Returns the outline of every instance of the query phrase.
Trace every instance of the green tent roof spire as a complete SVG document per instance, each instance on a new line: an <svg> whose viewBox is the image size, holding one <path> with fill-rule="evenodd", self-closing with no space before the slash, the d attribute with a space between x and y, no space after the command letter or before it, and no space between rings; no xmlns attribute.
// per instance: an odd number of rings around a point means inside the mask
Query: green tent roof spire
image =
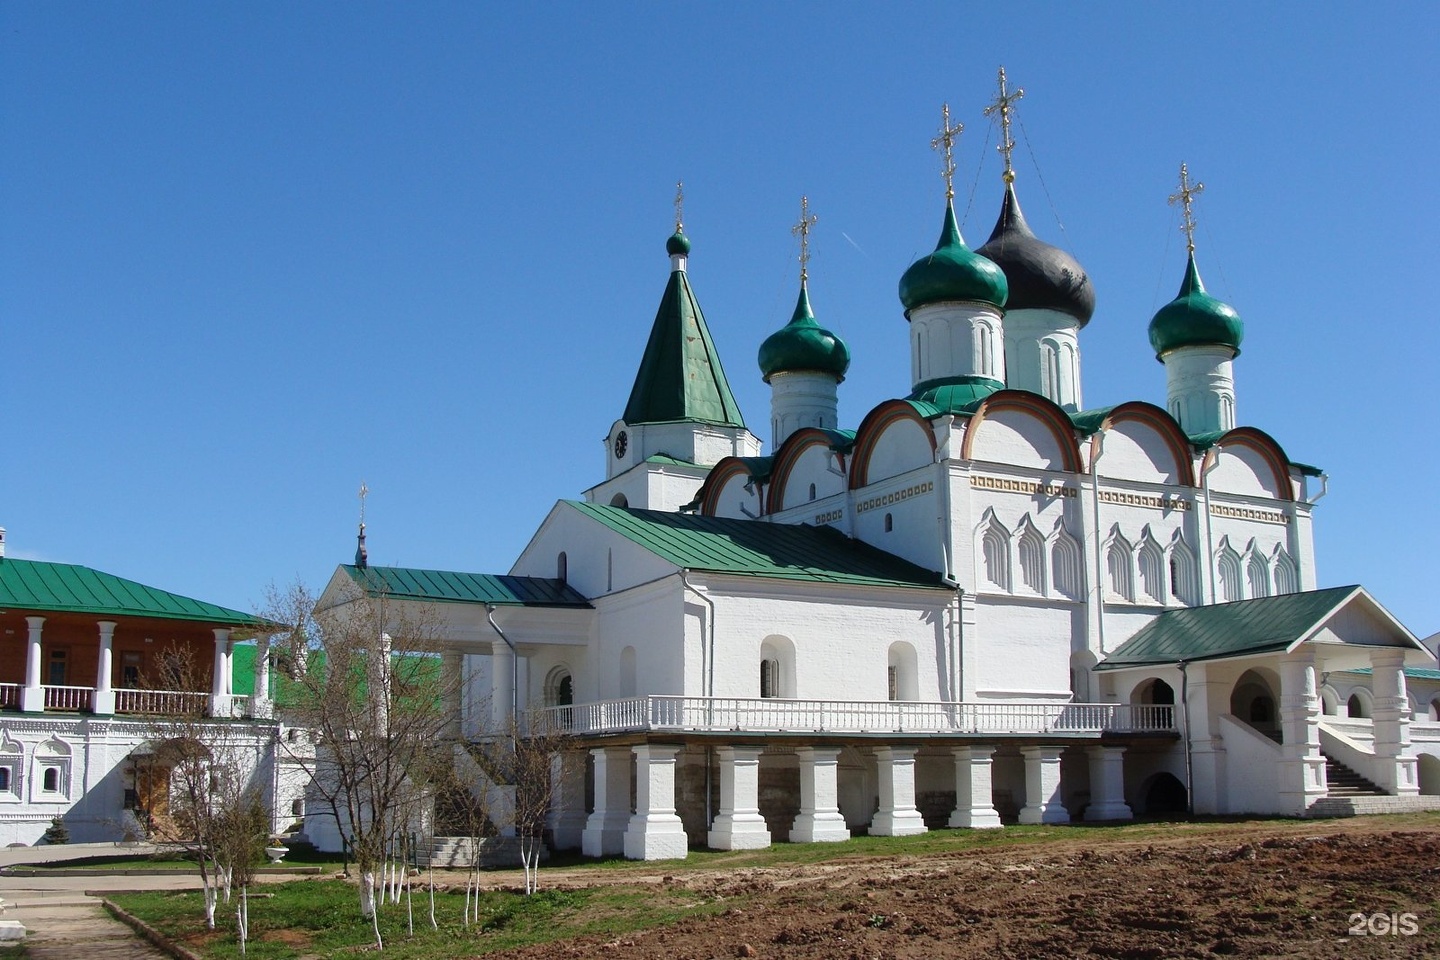
<svg viewBox="0 0 1440 960"><path fill-rule="evenodd" d="M623 418L629 424L692 421L744 428L744 421L730 387L700 307L689 284L684 262L690 243L678 231L666 245L674 266L660 303ZM684 241L684 252L677 251L677 237Z"/></svg>

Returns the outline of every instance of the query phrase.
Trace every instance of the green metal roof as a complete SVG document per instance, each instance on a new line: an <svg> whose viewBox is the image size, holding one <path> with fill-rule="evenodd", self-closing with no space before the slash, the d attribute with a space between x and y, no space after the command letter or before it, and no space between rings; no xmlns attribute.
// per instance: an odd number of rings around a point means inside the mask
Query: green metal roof
<svg viewBox="0 0 1440 960"><path fill-rule="evenodd" d="M623 418L629 424L693 421L745 428L744 420L730 388L702 312L683 269L673 270L661 300Z"/></svg>
<svg viewBox="0 0 1440 960"><path fill-rule="evenodd" d="M936 414L924 414L931 417L943 414L966 415L973 414L980 404L992 394L1005 388L1005 384L1001 381L985 376L963 375L924 381L917 385L906 399L917 404L925 404L936 409Z"/></svg>
<svg viewBox="0 0 1440 960"><path fill-rule="evenodd" d="M1008 298L1008 283L1005 273L998 265L971 250L965 243L958 228L952 203L947 201L941 236L934 252L916 261L904 273L899 283L899 297L907 315L914 309L927 304L948 301L977 301L1003 308Z"/></svg>
<svg viewBox="0 0 1440 960"><path fill-rule="evenodd" d="M1123 644L1097 666L1097 670L1117 669L1141 665L1206 660L1284 650L1302 638L1362 588L1353 585L1207 606L1165 611Z"/></svg>
<svg viewBox="0 0 1440 960"><path fill-rule="evenodd" d="M218 626L252 626L258 621L254 615L186 597L82 566L11 558L0 558L0 608L10 611L71 612L107 617L137 617L196 622Z"/></svg>
<svg viewBox="0 0 1440 960"><path fill-rule="evenodd" d="M1105 407L1070 413L1069 418L1078 433L1084 436L1089 436L1098 431L1105 420L1116 407L1112 405Z"/></svg>
<svg viewBox="0 0 1440 960"><path fill-rule="evenodd" d="M773 374L781 372L810 371L833 375L838 382L842 381L851 361L850 352L844 341L817 323L809 301L807 286L803 280L795 310L788 324L768 337L759 348L758 362L764 380L768 383Z"/></svg>
<svg viewBox="0 0 1440 960"><path fill-rule="evenodd" d="M370 595L383 595L390 598L436 602L485 603L497 606L568 607L589 607L587 599L563 581L557 579L430 570L411 568L341 565L348 575Z"/></svg>
<svg viewBox="0 0 1440 960"><path fill-rule="evenodd" d="M611 507L574 501L563 502L662 558L685 569L778 579L868 585L945 588L939 574L851 538L831 528Z"/></svg>
<svg viewBox="0 0 1440 960"><path fill-rule="evenodd" d="M1440 669L1412 667L1403 667L1403 673L1409 679L1418 679L1432 681L1440 681ZM1373 674L1373 668L1365 667L1340 672L1361 675L1369 675Z"/></svg>
<svg viewBox="0 0 1440 960"><path fill-rule="evenodd" d="M1185 277L1176 298L1161 308L1154 316L1148 328L1149 340L1159 359L1169 351L1185 346L1216 345L1230 347L1237 355L1244 336L1244 325L1234 308L1208 294L1201 282L1193 251L1189 255Z"/></svg>
<svg viewBox="0 0 1440 960"><path fill-rule="evenodd" d="M709 469L692 461L674 457L664 453L657 453L647 457L645 462L660 465L671 465L693 467L699 467L703 469Z"/></svg>

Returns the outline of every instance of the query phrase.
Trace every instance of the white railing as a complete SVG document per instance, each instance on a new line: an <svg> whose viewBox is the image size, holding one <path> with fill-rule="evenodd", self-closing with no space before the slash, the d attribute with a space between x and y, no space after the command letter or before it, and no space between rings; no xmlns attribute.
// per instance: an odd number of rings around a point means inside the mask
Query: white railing
<svg viewBox="0 0 1440 960"><path fill-rule="evenodd" d="M71 712L89 711L91 707L92 688L78 686L44 685L44 709Z"/></svg>
<svg viewBox="0 0 1440 960"><path fill-rule="evenodd" d="M209 710L210 694L184 691L152 690L117 688L115 692L115 713L120 714L140 714L177 716L186 715L204 716Z"/></svg>
<svg viewBox="0 0 1440 960"><path fill-rule="evenodd" d="M18 709L20 702L20 695L21 685L12 683L0 683L0 709Z"/></svg>
<svg viewBox="0 0 1440 960"><path fill-rule="evenodd" d="M1030 702L914 702L801 700L655 696L613 700L550 708L532 712L532 725L578 734L644 731L823 733L1098 734L1104 732L1175 732L1174 707L1166 705Z"/></svg>
<svg viewBox="0 0 1440 960"><path fill-rule="evenodd" d="M233 719L244 719L249 716L250 702L252 698L250 696L230 694L229 697L229 712L228 716Z"/></svg>

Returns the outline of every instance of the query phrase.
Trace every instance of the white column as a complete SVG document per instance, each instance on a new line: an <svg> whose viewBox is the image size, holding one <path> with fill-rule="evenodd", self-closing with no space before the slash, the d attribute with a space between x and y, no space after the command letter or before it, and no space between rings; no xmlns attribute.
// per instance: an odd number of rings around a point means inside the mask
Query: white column
<svg viewBox="0 0 1440 960"><path fill-rule="evenodd" d="M1176 719L1181 728L1182 737L1188 740L1191 754L1191 783L1186 784L1194 811L1198 814L1218 815L1232 812L1227 801L1228 793L1222 788L1227 781L1225 744L1211 724L1212 713L1210 706L1213 689L1217 700L1224 698L1227 705L1216 713L1228 712L1228 686L1210 680L1205 663L1188 665L1188 684L1183 683L1177 694L1184 693L1190 705L1188 712L1180 701L1175 705Z"/></svg>
<svg viewBox="0 0 1440 960"><path fill-rule="evenodd" d="M879 807L871 822L869 832L873 836L899 836L925 833L927 829L915 804L915 747L881 747L876 749L879 796Z"/></svg>
<svg viewBox="0 0 1440 960"><path fill-rule="evenodd" d="M1328 793L1324 762L1320 749L1319 719L1321 712L1317 690L1312 648L1303 644L1296 652L1285 657L1280 664L1280 715L1282 734L1282 759L1278 777L1278 791L1281 803L1281 813L1297 816L1303 815L1310 805Z"/></svg>
<svg viewBox="0 0 1440 960"><path fill-rule="evenodd" d="M1403 670L1405 651L1397 648L1375 648L1370 655L1372 673L1374 749L1377 760L1377 768L1385 779L1377 784L1395 795L1418 795L1418 758L1411 754L1409 728L1411 720Z"/></svg>
<svg viewBox="0 0 1440 960"><path fill-rule="evenodd" d="M1021 752L1024 758L1026 779L1026 806L1020 811L1019 820L1023 824L1066 823L1070 820L1069 814L1063 803L1060 758L1064 747L1041 745L1021 748Z"/></svg>
<svg viewBox="0 0 1440 960"><path fill-rule="evenodd" d="M253 691L250 706L250 716L257 719L271 719L273 715L273 705L269 696L270 676L270 653L271 637L267 634L259 634L256 638L256 648L253 669Z"/></svg>
<svg viewBox="0 0 1440 960"><path fill-rule="evenodd" d="M443 704L446 720L446 726L442 735L453 740L461 736L462 718L463 654L458 651L446 650L441 653L442 677L444 700Z"/></svg>
<svg viewBox="0 0 1440 960"><path fill-rule="evenodd" d="M26 663L25 685L21 692L21 709L25 712L44 712L44 690L41 683L42 659L42 628L46 617L38 616L27 616L28 636Z"/></svg>
<svg viewBox="0 0 1440 960"><path fill-rule="evenodd" d="M514 691L516 672L515 655L505 640L496 640L491 643L491 693L492 729L496 731L505 731L510 729L515 708Z"/></svg>
<svg viewBox="0 0 1440 960"><path fill-rule="evenodd" d="M99 632L99 646L96 671L96 681L92 701L92 713L99 715L112 715L115 711L115 696L111 679L113 664L113 636L117 623L110 621L99 621L97 624Z"/></svg>
<svg viewBox="0 0 1440 960"><path fill-rule="evenodd" d="M648 860L686 858L688 851L688 842L681 819L675 812L675 790L676 758L682 748L674 745L643 744L633 747L636 765L636 810L630 820L624 836L624 854L627 859Z"/></svg>
<svg viewBox="0 0 1440 960"><path fill-rule="evenodd" d="M1083 818L1088 821L1125 820L1133 819L1133 812L1124 799L1124 779L1123 756L1125 748L1119 747L1093 746L1088 748L1090 783L1090 803Z"/></svg>
<svg viewBox="0 0 1440 960"><path fill-rule="evenodd" d="M230 631L225 628L213 628L215 647L212 674L212 684L210 714L214 717L228 717L230 712Z"/></svg>
<svg viewBox="0 0 1440 960"><path fill-rule="evenodd" d="M585 753L573 751L559 751L551 760L552 800L550 811L547 818L551 833L553 847L557 850L569 850L582 848L583 833L587 823L584 800L585 774ZM628 802L628 777L626 777L626 789Z"/></svg>
<svg viewBox="0 0 1440 960"><path fill-rule="evenodd" d="M1003 826L998 813L993 804L992 758L996 747L985 745L952 748L955 761L956 806L947 825L953 828L975 828L991 829Z"/></svg>
<svg viewBox="0 0 1440 960"><path fill-rule="evenodd" d="M630 749L625 747L591 749L594 773L594 808L586 822L582 834L582 851L584 855L596 857L624 853L624 838L630 815Z"/></svg>
<svg viewBox="0 0 1440 960"><path fill-rule="evenodd" d="M717 749L720 778L720 808L707 835L707 845L714 849L724 850L765 848L771 846L771 834L758 808L759 778L759 759L764 748L723 746Z"/></svg>
<svg viewBox="0 0 1440 960"><path fill-rule="evenodd" d="M832 842L850 839L850 831L838 806L838 764L839 748L797 748L795 752L799 761L800 787L800 811L793 823L788 839L792 842Z"/></svg>

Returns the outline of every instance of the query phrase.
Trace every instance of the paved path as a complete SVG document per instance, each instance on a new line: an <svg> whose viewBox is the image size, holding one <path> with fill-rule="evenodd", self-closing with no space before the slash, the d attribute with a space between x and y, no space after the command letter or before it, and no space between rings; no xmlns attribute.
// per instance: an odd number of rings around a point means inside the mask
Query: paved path
<svg viewBox="0 0 1440 960"><path fill-rule="evenodd" d="M26 945L32 960L166 960L170 958L108 914L101 905L99 898L86 893L120 889L183 889L200 886L198 876L34 877L13 877L0 875L0 896L7 906L2 919L21 921L27 929ZM0 851L0 865L53 862L119 853L114 844L85 844L50 847L18 848Z"/></svg>

